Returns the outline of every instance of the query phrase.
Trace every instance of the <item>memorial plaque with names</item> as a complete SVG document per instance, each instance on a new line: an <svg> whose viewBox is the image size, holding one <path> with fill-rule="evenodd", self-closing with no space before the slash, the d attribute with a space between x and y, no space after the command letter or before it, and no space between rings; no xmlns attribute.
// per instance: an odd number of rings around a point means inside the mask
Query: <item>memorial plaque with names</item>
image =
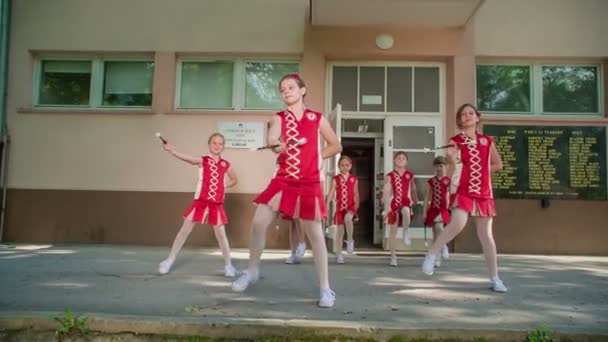
<svg viewBox="0 0 608 342"><path fill-rule="evenodd" d="M608 200L607 190L606 127L592 126L550 126L484 125L483 131L494 138L497 149L503 161L503 170L491 176L495 198L551 198L597 200Z"/></svg>

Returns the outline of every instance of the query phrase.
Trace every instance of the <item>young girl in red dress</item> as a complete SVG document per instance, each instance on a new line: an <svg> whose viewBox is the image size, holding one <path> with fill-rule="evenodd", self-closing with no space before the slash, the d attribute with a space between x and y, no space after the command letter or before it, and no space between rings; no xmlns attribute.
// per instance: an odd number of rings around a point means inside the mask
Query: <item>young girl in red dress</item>
<svg viewBox="0 0 608 342"><path fill-rule="evenodd" d="M235 277L236 269L232 266L229 245L225 231L225 225L228 221L223 205L224 201L225 190L237 184L237 177L229 162L220 156L224 148L224 137L219 133L213 133L208 140L209 155L200 157L194 157L177 152L171 145L163 142L162 147L168 152L177 158L198 167L199 180L192 204L184 213L184 223L176 236L169 257L159 264L159 273L164 274L169 272L178 254L196 223L208 224L212 226L225 262L224 273L225 277Z"/></svg>
<svg viewBox="0 0 608 342"><path fill-rule="evenodd" d="M296 74L290 74L283 77L279 83L280 92L287 108L273 116L269 130L267 140L268 146L275 146L274 151L279 153L278 161L279 167L275 176L267 187L255 200L257 207L253 220L250 244L250 257L247 269L232 285L233 291L243 291L259 279L259 263L264 248L267 228L280 212L284 217L296 219L308 237L312 250L320 287L320 299L318 303L319 307L333 307L335 300L335 293L330 289L328 273L327 252L321 221L327 216L321 185L320 169L322 160L341 152L341 144L326 118L320 113L304 107L303 99L306 92L305 82ZM322 147L320 137L325 140L326 146Z"/></svg>
<svg viewBox="0 0 608 342"><path fill-rule="evenodd" d="M337 226L336 236L334 240L334 248L336 255L336 263L340 264L344 264L343 245L343 240L345 228L346 228L347 238L346 242L347 246L347 254L352 255L354 251L354 241L353 236L354 220L357 214L359 203L358 180L356 176L351 174L352 164L352 158L342 154L338 162L339 174L333 177L333 181L327 196L327 208L335 197L336 203L336 208L334 218L334 222Z"/></svg>
<svg viewBox="0 0 608 342"><path fill-rule="evenodd" d="M450 139L449 145L454 145L447 149L447 161L452 170L451 185L450 189L452 214L450 222L432 245L422 265L423 272L429 275L433 275L435 262L442 247L460 233L464 227L469 217L473 218L482 247L491 278L491 289L497 292L504 292L508 290L498 275L496 247L492 232L492 222L496 212L491 183L491 174L502 169L502 161L491 137L477 132L477 128L481 115L472 104L463 104L456 113L456 123L462 131Z"/></svg>
<svg viewBox="0 0 608 342"><path fill-rule="evenodd" d="M412 209L412 205L418 202L417 193L413 173L407 170L408 157L405 152L401 151L395 153L393 158L394 170L387 174L384 188L383 205L389 205L384 211L385 222L389 229L389 246L391 253L390 266L397 266L396 243L398 228L402 226L402 238L405 245L411 245L411 239L409 231L409 227L413 214Z"/></svg>
<svg viewBox="0 0 608 342"><path fill-rule="evenodd" d="M433 234L433 241L435 241L443 229L445 225L449 223L450 218L449 207L449 193L450 179L446 175L446 164L444 156L437 156L433 162L434 176L427 181L427 186L425 198L423 206L423 217L425 228L431 225ZM448 248L445 244L441 249L441 256L444 260L449 258ZM441 258L437 257L435 261L435 266L439 267L441 263Z"/></svg>

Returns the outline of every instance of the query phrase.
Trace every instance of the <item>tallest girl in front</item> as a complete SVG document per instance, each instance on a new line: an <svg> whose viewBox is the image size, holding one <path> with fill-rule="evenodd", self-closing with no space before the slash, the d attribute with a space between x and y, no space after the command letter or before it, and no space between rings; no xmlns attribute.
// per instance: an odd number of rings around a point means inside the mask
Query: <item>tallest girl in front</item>
<svg viewBox="0 0 608 342"><path fill-rule="evenodd" d="M250 243L250 256L248 268L233 284L233 291L243 291L259 279L259 263L264 248L267 228L279 212L285 217L298 220L310 241L320 285L320 299L318 303L320 307L333 307L336 296L329 286L327 252L321 221L326 217L326 209L321 185L320 170L322 160L341 152L341 145L326 118L320 113L304 107L303 99L306 93L305 82L296 74L290 74L283 77L279 83L280 92L287 108L273 117L266 142L279 154L277 173L268 186L255 200L257 206L253 221ZM320 136L325 140L326 146L321 148Z"/></svg>

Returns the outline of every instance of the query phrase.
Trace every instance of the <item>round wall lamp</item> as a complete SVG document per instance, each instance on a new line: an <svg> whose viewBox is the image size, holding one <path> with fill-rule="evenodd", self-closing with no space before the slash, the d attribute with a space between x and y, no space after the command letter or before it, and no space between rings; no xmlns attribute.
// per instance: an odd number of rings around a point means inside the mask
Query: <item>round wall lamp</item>
<svg viewBox="0 0 608 342"><path fill-rule="evenodd" d="M392 35L388 34L379 34L376 38L376 46L379 48L384 50L392 48L394 43L394 39Z"/></svg>

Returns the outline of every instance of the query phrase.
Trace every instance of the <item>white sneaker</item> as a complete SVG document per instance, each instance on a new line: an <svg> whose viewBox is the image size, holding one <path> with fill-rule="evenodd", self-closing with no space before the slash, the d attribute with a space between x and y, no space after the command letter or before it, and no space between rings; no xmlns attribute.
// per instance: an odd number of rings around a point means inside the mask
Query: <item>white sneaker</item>
<svg viewBox="0 0 608 342"><path fill-rule="evenodd" d="M411 244L411 238L409 228L404 228L403 231L403 241L405 245L410 246Z"/></svg>
<svg viewBox="0 0 608 342"><path fill-rule="evenodd" d="M398 266L397 259L397 257L395 256L391 256L390 263L389 261L389 266L393 266L394 267Z"/></svg>
<svg viewBox="0 0 608 342"><path fill-rule="evenodd" d="M422 265L422 272L428 275L433 275L434 271L435 262L436 256L430 253L426 255Z"/></svg>
<svg viewBox="0 0 608 342"><path fill-rule="evenodd" d="M348 254L351 255L354 253L354 240L350 240L352 241L346 241L347 247L346 249Z"/></svg>
<svg viewBox="0 0 608 342"><path fill-rule="evenodd" d="M492 284L491 289L496 292L503 293L507 292L507 289L503 282L499 279L494 279L496 280L492 280Z"/></svg>
<svg viewBox="0 0 608 342"><path fill-rule="evenodd" d="M175 260L170 259L166 259L160 263L159 266L159 273L164 275L165 274L169 273L170 270L174 261Z"/></svg>
<svg viewBox="0 0 608 342"><path fill-rule="evenodd" d="M343 264L345 263L343 253L342 255L341 253L337 255L336 259L336 263L339 264Z"/></svg>
<svg viewBox="0 0 608 342"><path fill-rule="evenodd" d="M298 243L296 250L296 251L295 255L299 258L300 258L304 257L306 249L306 247L305 243Z"/></svg>
<svg viewBox="0 0 608 342"><path fill-rule="evenodd" d="M224 276L227 277L231 278L235 277L238 271L231 265L226 265L224 269Z"/></svg>
<svg viewBox="0 0 608 342"><path fill-rule="evenodd" d="M449 251L447 245L445 245L442 247L441 254L442 258L447 260L448 258L449 260Z"/></svg>
<svg viewBox="0 0 608 342"><path fill-rule="evenodd" d="M440 267L441 265L441 258L436 258L434 264L435 267Z"/></svg>
<svg viewBox="0 0 608 342"><path fill-rule="evenodd" d="M248 287L249 286L257 282L259 278L259 272L257 271L252 273L247 270L242 272L241 276L236 279L233 283L232 286L232 290L236 292L241 292L245 291Z"/></svg>
<svg viewBox="0 0 608 342"><path fill-rule="evenodd" d="M330 289L321 289L320 294L320 299L318 303L319 308L320 307L327 308L333 307L335 302L335 293Z"/></svg>
<svg viewBox="0 0 608 342"><path fill-rule="evenodd" d="M298 256L293 254L289 256L285 261L286 264L300 264L300 260Z"/></svg>

